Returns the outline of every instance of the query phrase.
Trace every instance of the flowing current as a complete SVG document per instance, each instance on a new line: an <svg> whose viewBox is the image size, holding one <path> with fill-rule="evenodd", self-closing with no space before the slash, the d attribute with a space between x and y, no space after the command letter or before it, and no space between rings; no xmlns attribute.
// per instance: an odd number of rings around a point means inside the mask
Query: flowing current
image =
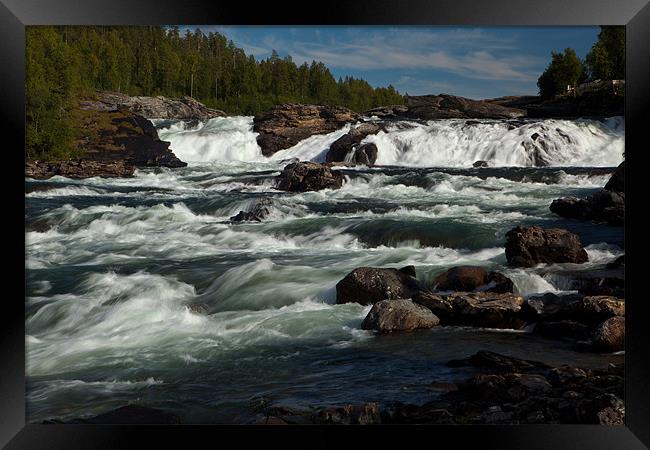
<svg viewBox="0 0 650 450"><path fill-rule="evenodd" d="M274 188L274 178L290 158L323 161L329 145L349 130L349 126L328 135L314 136L267 159L261 155L249 117L229 117L190 126L181 122L155 121L160 136L189 167L138 170L134 179L27 180L27 319L27 420L84 418L132 402L174 411L187 423L246 423L259 399L288 407L374 402L424 403L440 394L430 381L465 378L465 369L446 368L445 362L484 349L556 364L567 363L598 367L621 356L578 353L567 343L549 340L521 331L441 327L405 334L378 336L359 327L370 308L356 304L335 305L335 284L351 270L361 266L398 267L414 264L419 279L429 286L436 275L454 265L473 264L496 269L510 277L524 295L570 289L556 274L567 270L585 271L599 268L623 253L623 229L561 219L547 209L553 199L568 195L585 196L603 187L624 151L624 122L621 117L606 120L482 121L444 120L425 123L396 123L366 141L377 144L379 167L342 168L347 180L341 189L304 193L281 192ZM563 227L579 234L591 260L580 267L571 264L522 269L507 268L503 247L505 232L519 224ZM270 199L271 215L262 222L234 223L228 219L263 198ZM470 168L475 160L486 160L490 168ZM542 159L549 167L532 167Z"/></svg>

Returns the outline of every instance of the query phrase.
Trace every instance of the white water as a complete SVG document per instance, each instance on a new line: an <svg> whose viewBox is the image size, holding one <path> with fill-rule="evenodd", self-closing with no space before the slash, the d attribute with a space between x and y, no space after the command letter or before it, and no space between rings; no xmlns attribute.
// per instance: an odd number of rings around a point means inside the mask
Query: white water
<svg viewBox="0 0 650 450"><path fill-rule="evenodd" d="M552 119L532 121L516 127L507 121L485 120L468 124L466 120L454 119L430 121L426 123L404 122L389 127L388 131L368 136L363 142L374 142L379 150L376 164L416 167L467 167L479 160L487 161L490 166L533 166L543 164L553 166L616 166L622 161L624 149L624 118L614 117L603 121L589 120L564 120ZM332 133L311 136L291 148L280 151L269 158L264 157L256 141L257 133L253 133L253 117L236 116L211 119L189 130L182 121L159 129L160 138L171 142L171 148L180 159L191 162L226 161L244 161L248 162L277 161L293 158L323 162L330 144L350 130L350 124ZM162 121L153 121L159 125Z"/></svg>

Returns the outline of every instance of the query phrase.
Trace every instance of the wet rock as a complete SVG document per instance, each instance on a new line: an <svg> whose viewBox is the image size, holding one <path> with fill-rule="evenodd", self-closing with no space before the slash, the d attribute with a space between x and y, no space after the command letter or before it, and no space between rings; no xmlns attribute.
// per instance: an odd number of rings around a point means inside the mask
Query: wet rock
<svg viewBox="0 0 650 450"><path fill-rule="evenodd" d="M625 191L624 186L625 188L625 173L624 175L625 169L625 161L623 161L617 168L612 176L603 189L610 191L619 192L621 193Z"/></svg>
<svg viewBox="0 0 650 450"><path fill-rule="evenodd" d="M479 160L473 163L473 167L478 168L484 167L488 167L489 165L487 161L481 160Z"/></svg>
<svg viewBox="0 0 650 450"><path fill-rule="evenodd" d="M625 296L625 279L614 277L592 277L580 280L580 285L578 291L580 294L594 296L609 296L623 299ZM624 263L620 266L616 266L615 268L624 268Z"/></svg>
<svg viewBox="0 0 650 450"><path fill-rule="evenodd" d="M587 338L589 334L589 327L586 325L575 321L567 320L555 321L557 322L549 321L542 321L536 324L533 332L542 336L553 338L560 338L583 339Z"/></svg>
<svg viewBox="0 0 650 450"><path fill-rule="evenodd" d="M381 332L404 331L412 331L416 329L423 329L430 328L439 324L439 319L429 309L414 302L408 299L397 299L393 300L385 300L375 303L362 323L361 328L365 330L376 330Z"/></svg>
<svg viewBox="0 0 650 450"><path fill-rule="evenodd" d="M154 408L139 405L131 404L87 419L83 419L83 423L94 424L181 424L180 417L173 413Z"/></svg>
<svg viewBox="0 0 650 450"><path fill-rule="evenodd" d="M364 164L370 166L375 163L377 155L377 147L373 144L369 143L361 145L361 141L369 135L378 133L383 127L377 123L368 122L360 125L352 129L346 134L332 143L326 155L326 162L347 162L355 164Z"/></svg>
<svg viewBox="0 0 650 450"><path fill-rule="evenodd" d="M313 419L313 423L322 424L351 424L362 425L381 424L381 415L378 403L368 403L361 405L347 405L339 407L331 407L318 410L312 415Z"/></svg>
<svg viewBox="0 0 650 450"><path fill-rule="evenodd" d="M624 269L625 267L625 255L621 255L621 256L615 259L614 261L607 264L607 269Z"/></svg>
<svg viewBox="0 0 650 450"><path fill-rule="evenodd" d="M170 98L159 96L153 97L139 96L131 97L125 94L104 91L98 93L98 97L100 105L96 105L108 110L126 109L143 117L155 119L198 120L207 120L211 118L227 116L225 112L207 107L193 98L186 96L179 98ZM87 102L86 107L90 107L91 102Z"/></svg>
<svg viewBox="0 0 650 450"><path fill-rule="evenodd" d="M101 177L105 178L116 177L124 178L133 176L135 170L135 166L123 160L109 161L78 160L64 161L50 161L32 160L25 163L25 176L29 178L38 179L47 179L57 175L73 179L79 179L95 177Z"/></svg>
<svg viewBox="0 0 650 450"><path fill-rule="evenodd" d="M485 291L503 293L515 291L514 284L511 280L499 272L489 271L479 266L456 266L437 276L434 280L437 289L443 291L463 291L467 292L474 291Z"/></svg>
<svg viewBox="0 0 650 450"><path fill-rule="evenodd" d="M435 315L439 317L443 325L461 325L494 328L511 328L518 329L526 324L522 314L523 297L510 293L476 292L463 292L446 295L441 295L433 293L421 292L412 297L414 301L430 309Z"/></svg>
<svg viewBox="0 0 650 450"><path fill-rule="evenodd" d="M281 418L274 416L266 416L268 417L264 417L257 421L252 424L256 425L288 425L288 422L287 422Z"/></svg>
<svg viewBox="0 0 650 450"><path fill-rule="evenodd" d="M605 190L601 190L583 199L572 197L561 198L553 201L549 208L553 212L562 217L581 220L589 220L606 223L613 226L620 226L624 224L625 210L625 194L622 192L616 192Z"/></svg>
<svg viewBox="0 0 650 450"><path fill-rule="evenodd" d="M596 327L592 334L592 344L595 350L600 351L612 352L619 351L624 349L625 329L625 317L611 317Z"/></svg>
<svg viewBox="0 0 650 450"><path fill-rule="evenodd" d="M401 405L395 406L382 412L382 423L387 424L455 424L456 422L453 415L447 410L439 406L437 401L421 405Z"/></svg>
<svg viewBox="0 0 650 450"><path fill-rule="evenodd" d="M330 133L341 128L347 123L358 121L362 116L346 108L333 106L290 104L275 105L262 115L254 119L254 131L258 133L257 141L261 148L263 155L269 156L280 150L288 148L313 135Z"/></svg>
<svg viewBox="0 0 650 450"><path fill-rule="evenodd" d="M354 302L367 305L388 299L400 299L411 298L418 292L424 289L413 275L413 269L411 265L403 269L363 267L355 269L336 284L336 300L337 304Z"/></svg>
<svg viewBox="0 0 650 450"><path fill-rule="evenodd" d="M482 350L466 358L451 360L446 364L450 367L476 367L484 370L488 370L492 373L500 373L515 372L519 373L536 371L550 368L549 366L539 361L525 360L489 351Z"/></svg>
<svg viewBox="0 0 650 450"><path fill-rule="evenodd" d="M545 229L538 226L527 227L519 226L506 233L505 252L509 265L516 267L532 267L541 263L551 264L556 263L583 263L588 261L588 256L578 236L566 230L557 228Z"/></svg>
<svg viewBox="0 0 650 450"><path fill-rule="evenodd" d="M550 293L539 296L535 296L528 298L524 307L524 314L528 320L533 321L541 320L547 322L574 321L591 326L598 324L607 319L612 317L625 315L625 302L609 296L599 296L565 295L561 296Z"/></svg>
<svg viewBox="0 0 650 450"><path fill-rule="evenodd" d="M316 191L324 189L337 189L342 187L344 178L342 174L338 171L331 169L328 165L311 162L297 162L285 166L281 173L277 178L278 181L277 188L281 190L296 192Z"/></svg>
<svg viewBox="0 0 650 450"><path fill-rule="evenodd" d="M505 107L498 104L482 100L476 100L444 94L438 95L408 96L406 102L408 109L406 116L410 118L421 119L425 120L454 118L477 119L485 118L490 119L509 119L525 116L525 111L520 109Z"/></svg>
<svg viewBox="0 0 650 450"><path fill-rule="evenodd" d="M246 211L240 211L237 215L230 217L230 220L234 222L261 222L267 218L272 212L272 207L274 203L272 198L268 197L263 197L256 200L250 208Z"/></svg>

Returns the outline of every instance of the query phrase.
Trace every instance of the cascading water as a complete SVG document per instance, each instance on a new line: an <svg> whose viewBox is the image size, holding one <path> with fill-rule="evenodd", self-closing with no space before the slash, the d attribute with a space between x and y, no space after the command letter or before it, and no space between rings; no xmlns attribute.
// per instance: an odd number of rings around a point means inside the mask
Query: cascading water
<svg viewBox="0 0 650 450"><path fill-rule="evenodd" d="M387 130L367 137L363 142L373 142L378 148L377 165L391 165L415 167L467 167L480 160L494 167L509 166L616 166L622 161L624 149L624 118L614 117L603 121L583 119L579 120L559 120L555 119L522 121L474 120L455 119L431 121L426 123L398 122L388 126ZM190 162L229 161L246 161L250 162L277 161L294 158L323 162L329 146L356 125L349 125L329 134L311 136L291 148L280 151L266 159L257 144L251 117L223 117L199 123L196 128L188 128L184 122L153 121L159 128L160 139L171 141L171 148L180 159Z"/></svg>
<svg viewBox="0 0 650 450"><path fill-rule="evenodd" d="M300 193L277 191L273 179L289 158L323 160L329 146L352 126L307 139L268 158L261 155L250 117L225 117L190 126L181 122L155 121L160 136L189 167L139 169L133 178L111 178L28 180L27 209L26 259L27 273L27 417L31 423L53 418L66 420L99 413L133 402L175 411L187 422L244 422L252 398L262 396L277 404L305 407L322 404L360 403L369 401L422 403L435 397L429 382L437 377L454 379L458 374L445 365L447 360L484 349L526 358L532 353L543 354L547 363L601 367L617 356L585 354L558 340L550 344L539 336L520 332L444 327L380 340L360 326L370 307L357 304L336 305L336 283L356 267L416 267L417 278L430 287L435 276L454 265L480 265L506 274L523 295L568 291L568 285L552 273L562 270L593 270L622 255L623 229L562 219L549 212L550 201L564 195L587 196L604 186L612 169L580 167L496 167L534 165L535 156L554 166L615 166L622 158L624 123L619 117L604 121L437 121L426 123L397 123L365 141L377 143L380 164L411 167L346 168L342 189ZM579 234L591 260L579 267L560 265L518 270L507 266L503 246L505 232L522 223L566 228ZM229 218L263 200L270 213L262 222L233 222ZM491 168L467 168L477 159L487 160Z"/></svg>

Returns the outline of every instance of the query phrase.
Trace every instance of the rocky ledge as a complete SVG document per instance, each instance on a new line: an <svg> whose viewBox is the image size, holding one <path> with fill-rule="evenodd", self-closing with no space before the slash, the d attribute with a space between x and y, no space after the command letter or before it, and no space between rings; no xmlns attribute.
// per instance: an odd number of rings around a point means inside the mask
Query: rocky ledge
<svg viewBox="0 0 650 450"><path fill-rule="evenodd" d="M73 160L57 161L31 160L26 162L25 170L26 178L45 179L57 175L73 178L106 177L130 177L137 167L165 167L176 168L188 165L176 157L169 147L169 142L161 141L155 128L150 121L126 109L106 110L96 105L82 102L72 111L71 118L77 137L74 143L75 150L81 157Z"/></svg>
<svg viewBox="0 0 650 450"><path fill-rule="evenodd" d="M161 96L152 97L142 96L136 96L132 97L125 94L113 92L104 91L97 94L98 100L86 100L82 105L98 110L103 110L108 111L121 109L125 109L140 116L147 118L154 119L199 120L206 120L217 117L223 117L227 114L220 110L212 109L192 98L187 96L179 98L169 98Z"/></svg>
<svg viewBox="0 0 650 450"><path fill-rule="evenodd" d="M375 134L384 129L386 125L369 122L359 125L343 136L331 144L326 156L326 162L347 162L353 164L361 164L371 166L375 164L378 154L378 150L375 144L371 143L366 143L362 144L361 141L370 135Z"/></svg>
<svg viewBox="0 0 650 450"><path fill-rule="evenodd" d="M567 197L554 200L549 208L554 213L562 217L581 220L589 220L614 226L624 226L625 210L624 173L625 169L623 162L618 167L608 182L603 189L585 198Z"/></svg>
<svg viewBox="0 0 650 450"><path fill-rule="evenodd" d="M343 107L294 104L275 105L262 115L255 118L253 130L258 133L257 141L261 148L263 155L269 156L280 150L288 148L313 135L330 133L339 129L348 123L357 122L361 117L358 113Z"/></svg>
<svg viewBox="0 0 650 450"><path fill-rule="evenodd" d="M438 399L420 405L399 403L387 404L373 403L340 405L302 409L277 405L266 406L250 421L254 423L279 425L292 424L527 424L546 423L623 425L625 416L624 396L624 364L614 365L598 370L565 365L553 367L541 362L516 358L487 351L481 351L468 357L447 362L450 367L467 367L475 373L470 377L460 382L431 381L431 387L444 391Z"/></svg>
<svg viewBox="0 0 650 450"><path fill-rule="evenodd" d="M403 115L408 118L425 120L459 118L464 119L511 119L523 117L527 114L523 109L507 107L496 103L484 100L476 100L445 94L438 95L408 96L406 102L407 110Z"/></svg>

